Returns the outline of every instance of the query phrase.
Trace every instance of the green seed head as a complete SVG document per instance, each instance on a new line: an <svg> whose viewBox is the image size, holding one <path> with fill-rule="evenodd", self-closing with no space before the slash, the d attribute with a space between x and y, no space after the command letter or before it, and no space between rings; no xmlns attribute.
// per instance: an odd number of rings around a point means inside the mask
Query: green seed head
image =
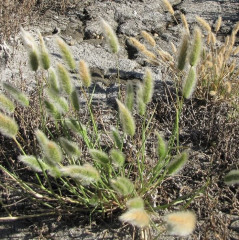
<svg viewBox="0 0 239 240"><path fill-rule="evenodd" d="M47 141L44 145L43 151L45 156L46 156L48 162L52 164L52 165L56 165L56 164L61 162L63 160L62 155L62 153L59 147L55 142L51 141Z"/></svg>
<svg viewBox="0 0 239 240"><path fill-rule="evenodd" d="M134 186L132 182L128 179L124 177L117 177L117 179L112 179L111 181L111 185L114 190L119 194L123 196L127 196L131 194L134 190Z"/></svg>
<svg viewBox="0 0 239 240"><path fill-rule="evenodd" d="M179 52L178 59L178 69L182 71L184 69L186 62L187 54L189 43L189 37L188 33L185 33L183 36Z"/></svg>
<svg viewBox="0 0 239 240"><path fill-rule="evenodd" d="M130 111L126 108L124 104L122 103L117 99L116 99L119 109L121 123L123 128L123 131L128 135L132 137L135 133L135 124L134 119Z"/></svg>
<svg viewBox="0 0 239 240"><path fill-rule="evenodd" d="M166 157L167 153L167 144L162 136L158 133L156 133L158 138L158 145L157 149L158 155L159 160L163 160Z"/></svg>
<svg viewBox="0 0 239 240"><path fill-rule="evenodd" d="M119 52L120 48L118 39L115 33L112 28L105 20L101 19L101 24L103 29L104 35L109 45L112 52L112 53L117 54Z"/></svg>
<svg viewBox="0 0 239 240"><path fill-rule="evenodd" d="M109 163L109 159L108 155L104 152L99 150L94 149L90 149L90 154L93 159L100 164L104 165Z"/></svg>
<svg viewBox="0 0 239 240"><path fill-rule="evenodd" d="M118 130L113 127L111 131L111 134L113 139L116 146L117 148L121 150L123 146L122 138L119 133Z"/></svg>
<svg viewBox="0 0 239 240"><path fill-rule="evenodd" d="M48 71L49 73L48 82L50 90L51 89L57 93L61 92L60 91L60 88L56 73L55 72L55 71L51 66Z"/></svg>
<svg viewBox="0 0 239 240"><path fill-rule="evenodd" d="M71 102L73 107L75 111L79 111L80 107L79 101L79 97L76 89L74 89L71 94Z"/></svg>
<svg viewBox="0 0 239 240"><path fill-rule="evenodd" d="M144 96L144 89L143 84L139 83L137 87L137 101L136 99L137 104L137 108L139 115L144 116L146 111L146 105L144 101L143 94Z"/></svg>
<svg viewBox="0 0 239 240"><path fill-rule="evenodd" d="M196 72L195 67L191 67L190 69L187 77L183 84L183 90L182 90L184 98L189 99L192 95L195 89L197 81L196 76Z"/></svg>
<svg viewBox="0 0 239 240"><path fill-rule="evenodd" d="M44 104L48 115L53 118L53 119L58 120L61 118L61 114L60 113L54 104L47 100L44 100Z"/></svg>
<svg viewBox="0 0 239 240"><path fill-rule="evenodd" d="M39 32L38 36L39 34L40 46L40 58L43 69L48 70L50 67L50 57L48 51L46 47L42 36L40 32Z"/></svg>
<svg viewBox="0 0 239 240"><path fill-rule="evenodd" d="M15 120L1 113L0 114L0 132L4 135L10 138L15 138L18 132L18 126Z"/></svg>
<svg viewBox="0 0 239 240"><path fill-rule="evenodd" d="M180 154L181 155L176 156L176 158L170 163L169 164L167 167L167 171L169 175L173 175L175 174L184 166L188 159L188 155L187 152L184 152Z"/></svg>
<svg viewBox="0 0 239 240"><path fill-rule="evenodd" d="M34 50L29 51L29 60L31 68L33 71L37 71L37 70L39 66L38 53L36 49L32 49Z"/></svg>
<svg viewBox="0 0 239 240"><path fill-rule="evenodd" d="M13 102L3 94L0 93L0 109L9 113L13 113L15 109L15 106Z"/></svg>
<svg viewBox="0 0 239 240"><path fill-rule="evenodd" d="M148 67L145 72L145 74L143 82L143 99L145 104L149 103L152 99L154 87L154 81L151 70Z"/></svg>
<svg viewBox="0 0 239 240"><path fill-rule="evenodd" d="M61 145L66 152L69 156L77 157L80 156L81 153L76 143L68 140L68 139L61 137L60 140Z"/></svg>
<svg viewBox="0 0 239 240"><path fill-rule="evenodd" d="M96 182L100 179L100 175L96 168L95 168L89 164L84 164L83 166L73 165L68 166L60 168L63 175L68 176L74 179L79 180L80 180L81 184L86 185L88 185L92 183L92 182Z"/></svg>
<svg viewBox="0 0 239 240"><path fill-rule="evenodd" d="M74 70L76 67L76 63L72 54L68 46L62 39L58 37L57 40L56 40L61 52L62 56L64 60L68 65L70 68L70 69Z"/></svg>
<svg viewBox="0 0 239 240"><path fill-rule="evenodd" d="M122 167L124 165L125 159L125 155L119 150L115 149L111 149L110 154L111 160L112 158L112 163L117 167Z"/></svg>
<svg viewBox="0 0 239 240"><path fill-rule="evenodd" d="M197 26L194 30L194 36L192 45L191 50L189 57L189 62L191 66L195 66L197 63L199 61L202 47L202 35L201 31Z"/></svg>
<svg viewBox="0 0 239 240"><path fill-rule="evenodd" d="M134 99L134 93L133 84L130 82L128 82L127 85L126 96L125 103L126 107L130 110L131 113L133 111Z"/></svg>
<svg viewBox="0 0 239 240"><path fill-rule="evenodd" d="M230 171L225 177L224 180L226 184L230 185L235 184L239 184L239 170L234 170Z"/></svg>
<svg viewBox="0 0 239 240"><path fill-rule="evenodd" d="M57 69L60 82L60 84L62 88L65 92L66 93L69 95L70 95L73 89L72 83L70 77L69 73L66 69L62 64L58 63L57 65Z"/></svg>
<svg viewBox="0 0 239 240"><path fill-rule="evenodd" d="M23 106L25 107L29 106L29 101L26 95L16 88L11 85L11 84L4 82L3 85L4 89L18 102Z"/></svg>
<svg viewBox="0 0 239 240"><path fill-rule="evenodd" d="M34 171L38 172L42 172L42 170L46 170L47 169L47 165L42 161L43 160L37 159L33 156L25 155L21 155L20 157L19 155L19 160L28 166Z"/></svg>
<svg viewBox="0 0 239 240"><path fill-rule="evenodd" d="M142 198L141 197L138 197L131 199L127 201L126 206L127 204L128 209L144 209L144 202Z"/></svg>

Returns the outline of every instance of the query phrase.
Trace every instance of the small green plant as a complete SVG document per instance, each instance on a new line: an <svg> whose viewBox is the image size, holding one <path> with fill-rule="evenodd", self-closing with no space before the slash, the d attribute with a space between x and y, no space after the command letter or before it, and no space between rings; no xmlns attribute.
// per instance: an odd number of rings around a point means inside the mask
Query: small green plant
<svg viewBox="0 0 239 240"><path fill-rule="evenodd" d="M69 70L73 70L77 72L75 60L67 45L59 37L56 41L67 67L62 63L56 63L56 70L51 64L50 57L40 34L40 48L35 42L32 36L22 29L22 36L29 54L30 65L33 71L42 71L48 75L45 79L37 79L37 92L39 96L39 112L42 120L39 129L34 130L39 147L29 154L25 153L24 148L17 140L20 135L17 124L13 118L4 114L0 114L0 131L6 136L13 139L20 149L21 155L18 159L34 171L36 178L34 184L22 181L16 172L10 172L6 167L1 165L0 169L12 177L23 190L31 195L33 199L51 208L55 207L50 201L46 204L45 199L50 199L66 209L72 210L72 205L93 211L98 211L103 213L117 209L128 210L119 217L122 222L127 222L144 230L150 226L154 226L151 217L161 206L153 207L151 203L153 195L163 180L176 174L186 163L188 159L188 151L181 151L179 140L179 119L184 99L191 97L196 85L196 78L195 67L199 59L201 50L201 33L197 28L195 30L189 63L190 67L187 78L180 83L183 78L178 79L177 84L181 84L183 95L177 94L176 108L177 112L172 135L168 142L164 140L163 136L153 130L151 126L154 116L154 109L149 115L146 111L153 97L154 85L153 75L150 69L146 69L143 81L134 85L129 82L124 102L122 95L120 100L116 99L118 107L120 126L113 128L107 136L111 136L112 143L106 146L101 143L101 132L98 128L91 102L93 97L88 93L88 89L92 83L89 69L86 62L80 59L78 76L81 81L81 89L79 94L72 82ZM174 215L169 215L165 218L173 234L188 235L194 230L196 219L192 213L187 212ZM6 92L25 107L30 107L28 98L17 89L6 83L4 85ZM155 150L157 154L148 167L146 147L151 135L157 135L157 146ZM119 49L117 37L106 22L102 20L103 27L109 37L108 41L113 53L118 53ZM85 112L90 117L86 127L81 120L80 105L82 109L82 105L77 95L82 93L85 98ZM156 63L157 57L135 39L131 38L131 42L147 56ZM6 96L1 99L5 104L3 109L12 113L15 105ZM184 52L189 50L183 43L179 61L186 61ZM143 37L155 47L155 41L144 31ZM171 55L159 49L161 56L171 62ZM128 151L130 142L134 147ZM185 64L179 63L181 69ZM82 149L88 149L83 154ZM81 138L82 145L78 145ZM136 96L133 95L136 88ZM50 129L48 123L52 123ZM172 204L168 203L168 207Z"/></svg>

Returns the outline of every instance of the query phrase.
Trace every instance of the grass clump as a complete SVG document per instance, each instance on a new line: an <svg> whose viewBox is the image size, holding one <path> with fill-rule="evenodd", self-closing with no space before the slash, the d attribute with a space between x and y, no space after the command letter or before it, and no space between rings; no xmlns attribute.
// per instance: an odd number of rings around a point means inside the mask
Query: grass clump
<svg viewBox="0 0 239 240"><path fill-rule="evenodd" d="M163 135L153 131L153 121L156 108L148 114L148 110L152 101L155 85L153 75L150 69L146 69L143 80L135 84L131 83L127 85L126 96L120 95L116 101L118 108L119 122L109 133L99 128L91 103L93 97L88 93L88 89L92 84L90 71L87 64L83 59L79 61L79 69L76 69L77 64L63 40L57 40L65 63L56 63L56 74L49 57L43 39L40 34L40 47L33 43L36 55L34 59L29 56L33 72L41 71L47 76L44 82L39 78L36 91L39 96L39 111L41 119L41 123L33 135L38 141L40 148L35 145L32 152L26 154L20 143L16 140L19 128L15 120L1 113L0 133L14 139L21 152L18 160L34 171L35 183L23 182L15 170L10 172L5 166L1 166L1 170L10 175L26 193L33 195L32 199L46 206L45 199L51 199L47 206L53 209L57 206L68 211L80 208L92 212L97 211L103 214L120 209L125 212L119 217L120 221L129 223L143 231L151 227L158 230L153 218L162 208L170 208L176 201L169 202L164 206L152 204L154 197L164 180L174 177L187 163L189 155L180 144L179 138L181 113L185 99L191 98L193 93L198 91L196 85L201 76L198 70L201 66L202 34L200 28L195 28L192 38L187 31L183 36L179 54L176 59L169 53L157 47L152 37L145 32L141 33L154 50L149 50L135 38L130 39L131 43L146 56L150 63L157 64L163 61L174 73L176 90L175 113L175 120L168 142L164 139ZM168 233L183 236L189 235L195 230L196 218L192 212L186 211L181 211L161 217L164 222L163 226ZM106 22L102 21L108 43L113 53L118 55L119 47L112 29ZM29 105L20 91L6 84L5 90L25 107ZM147 151L149 140L153 134L156 139L152 152L155 152L152 161L148 161ZM73 84L68 68L75 71L81 81L81 87L79 91ZM79 106L85 107L88 120L87 125L83 124ZM25 41L30 40L26 48L33 42L29 33L24 32ZM9 108L11 114L14 109L9 100L2 99ZM236 178L237 174L228 175L225 181ZM192 194L186 198L190 204L196 194ZM79 94L85 97L85 103L80 103ZM41 59L42 63L36 67L36 59ZM107 141L101 140L102 134L106 135ZM39 200L39 196L43 196L44 200Z"/></svg>

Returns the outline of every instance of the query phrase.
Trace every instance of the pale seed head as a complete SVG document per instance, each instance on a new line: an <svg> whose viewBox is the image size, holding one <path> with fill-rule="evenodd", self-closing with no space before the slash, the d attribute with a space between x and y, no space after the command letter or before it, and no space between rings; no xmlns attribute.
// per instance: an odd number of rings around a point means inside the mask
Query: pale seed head
<svg viewBox="0 0 239 240"><path fill-rule="evenodd" d="M101 24L103 29L104 35L109 45L112 52L112 53L117 54L119 52L120 48L118 39L113 29L112 28L105 20L101 19Z"/></svg>
<svg viewBox="0 0 239 240"><path fill-rule="evenodd" d="M91 76L90 71L88 65L84 60L80 60L79 65L79 69L80 79L81 79L84 86L88 88L91 84Z"/></svg>
<svg viewBox="0 0 239 240"><path fill-rule="evenodd" d="M182 236L186 236L192 233L194 230L196 226L196 217L194 213L189 211L180 211L182 212L178 212L167 214L164 218L167 224L167 229L170 234L175 235Z"/></svg>

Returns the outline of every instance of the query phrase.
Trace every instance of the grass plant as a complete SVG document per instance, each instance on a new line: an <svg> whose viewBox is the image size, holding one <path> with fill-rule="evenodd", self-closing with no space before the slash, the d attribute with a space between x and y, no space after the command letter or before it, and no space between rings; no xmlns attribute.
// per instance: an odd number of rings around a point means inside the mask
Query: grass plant
<svg viewBox="0 0 239 240"><path fill-rule="evenodd" d="M13 114L15 104L19 103L25 108L30 107L28 98L20 91L7 83L3 83L7 96L1 94L2 110L8 113L0 113L0 129L1 133L15 142L19 148L21 155L16 158L31 170L34 183L22 179L15 169L8 166L0 165L0 169L8 176L27 194L35 201L53 210L56 206L67 211L74 211L79 208L93 213L95 211L102 214L111 213L119 209L125 212L118 218L123 222L129 223L145 232L148 228L163 229L153 222L153 217L160 208L168 208L176 202L184 202L185 206L197 196L194 192L184 200L178 199L163 206L152 204L154 196L165 179L171 178L182 169L189 159L189 154L180 144L179 138L180 124L180 117L185 100L191 98L193 94L204 96L213 90L227 97L229 87L225 88L225 83L232 84L235 76L235 68L227 65L230 60L229 56L234 50L234 39L239 27L235 28L226 45L218 49L215 44L216 36L212 32L211 28L202 18L197 18L198 22L203 26L210 38L208 43L202 43L202 32L197 26L191 36L184 17L185 31L178 54L175 58L169 53L158 48L152 36L145 32L141 33L153 49L149 49L134 38L130 38L131 43L147 58L150 63L157 64L164 63L171 69L175 78L176 100L174 104L176 114L171 136L167 142L161 134L153 130L155 108L149 115L147 112L152 100L155 85L152 72L147 68L142 82L128 84L125 98L121 96L116 100L120 125L116 125L106 136L111 140L106 146L101 138L104 132L98 126L91 102L93 97L87 92L92 83L90 72L87 64L84 60L80 60L78 70L74 57L62 39L56 40L64 61L53 66L43 39L40 34L40 47L36 44L33 38L29 33L22 30L22 36L29 54L29 59L31 68L33 72L42 71L46 79L38 79L37 89L40 107L39 113L42 120L39 129L34 130L32 143L38 141L38 145L31 143L33 150L29 152L25 151L25 146L16 139L21 139L21 132ZM196 224L196 217L192 212L186 211L183 206L181 211L157 217L164 221L164 228L168 233L186 237L194 231ZM111 50L114 54L118 54L119 44L116 36L109 24L102 19L105 35ZM156 155L148 166L147 155L147 145L152 135L156 137L155 149ZM79 92L73 84L70 73L70 69L76 71L81 84ZM87 127L81 120L80 108L84 107L89 119ZM231 172L225 178L226 182L238 181L238 172ZM164 1L169 12L174 15L174 11L168 1ZM85 104L81 103L79 99L79 93L85 98ZM214 65L217 61L221 61L220 69L216 69L218 65ZM216 28L217 33L221 23L219 19ZM214 64L208 69L207 60ZM209 80L209 75L218 77ZM206 49L205 44L211 46ZM200 86L195 87L198 81ZM159 234L165 232L161 229Z"/></svg>

